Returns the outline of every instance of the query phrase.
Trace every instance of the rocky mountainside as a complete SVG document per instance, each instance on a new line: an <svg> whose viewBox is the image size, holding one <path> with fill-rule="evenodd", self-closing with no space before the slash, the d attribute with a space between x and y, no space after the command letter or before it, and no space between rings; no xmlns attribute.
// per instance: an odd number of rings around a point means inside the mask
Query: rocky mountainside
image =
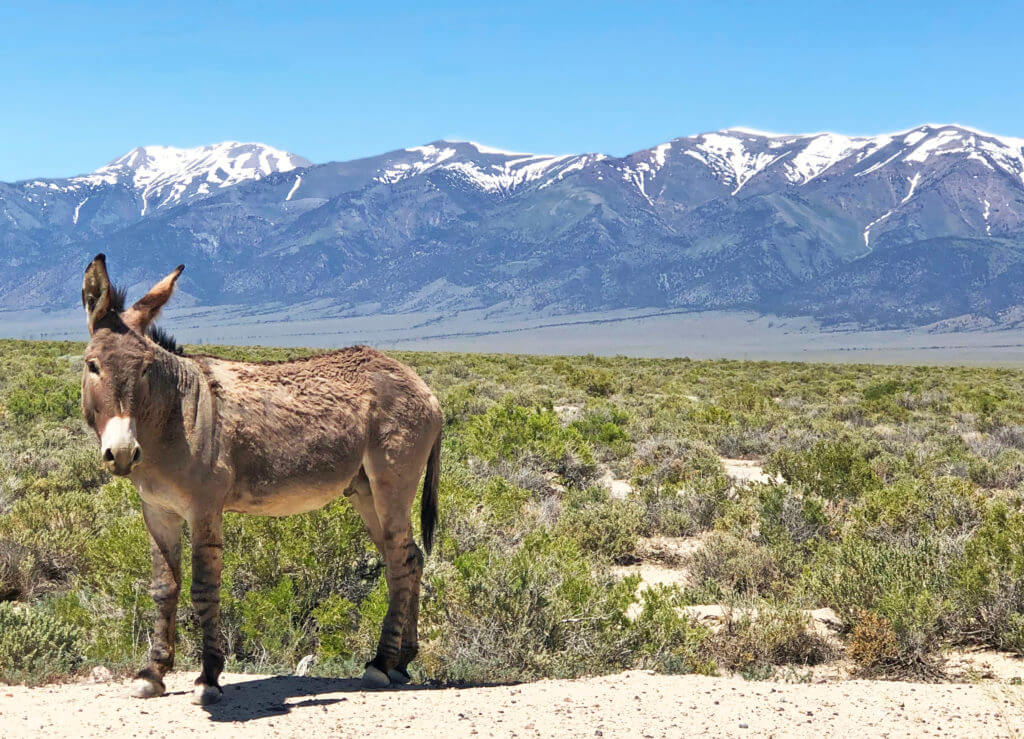
<svg viewBox="0 0 1024 739"><path fill-rule="evenodd" d="M957 125L927 125L902 132L862 138L835 134L779 135L738 128L681 138L623 157L592 154L553 156L502 151L471 142L440 141L352 161L312 165L300 157L257 144L232 143L187 150L153 146L135 150L91 174L62 180L34 180L0 185L0 308L65 307L77 301L81 270L95 252L106 251L115 270L132 284L147 283L181 261L189 266L180 284L183 292L201 304L290 304L319 299L340 308L367 312L490 306L507 310L570 312L636 307L693 309L736 308L816 316L828 322L905 326L971 314L997 321L1022 314L1024 264L1024 139L994 136Z"/></svg>

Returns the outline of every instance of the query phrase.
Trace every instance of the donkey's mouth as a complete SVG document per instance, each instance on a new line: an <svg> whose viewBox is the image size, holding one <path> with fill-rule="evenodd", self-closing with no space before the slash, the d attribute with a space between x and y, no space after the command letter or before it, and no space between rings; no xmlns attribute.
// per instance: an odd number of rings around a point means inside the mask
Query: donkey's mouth
<svg viewBox="0 0 1024 739"><path fill-rule="evenodd" d="M109 447L104 450L102 455L103 463L107 470L113 475L124 477L129 475L141 460L141 449L137 444L131 447L114 449Z"/></svg>

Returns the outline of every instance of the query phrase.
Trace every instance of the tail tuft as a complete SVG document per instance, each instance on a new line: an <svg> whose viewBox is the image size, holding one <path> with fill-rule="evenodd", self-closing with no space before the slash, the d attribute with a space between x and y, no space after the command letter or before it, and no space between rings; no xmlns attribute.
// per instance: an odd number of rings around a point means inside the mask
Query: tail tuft
<svg viewBox="0 0 1024 739"><path fill-rule="evenodd" d="M441 436L439 432L428 459L422 490L420 515L421 531L425 551L428 556L432 549L437 516L438 493L440 470Z"/></svg>

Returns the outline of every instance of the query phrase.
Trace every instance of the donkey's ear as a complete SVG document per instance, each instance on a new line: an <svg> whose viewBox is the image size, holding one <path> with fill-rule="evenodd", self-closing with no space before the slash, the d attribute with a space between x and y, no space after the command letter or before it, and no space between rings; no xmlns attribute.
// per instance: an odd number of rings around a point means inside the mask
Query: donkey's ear
<svg viewBox="0 0 1024 739"><path fill-rule="evenodd" d="M170 298L173 293L176 281L184 269L184 265L179 265L173 272L159 282L144 296L122 315L122 320L130 327L140 333L144 333L148 327L155 319L164 305Z"/></svg>
<svg viewBox="0 0 1024 739"><path fill-rule="evenodd" d="M104 318L111 309L113 289L109 279L105 264L105 255L101 253L97 255L88 267L84 275L82 293L82 302L87 314L89 332L92 334L98 322Z"/></svg>

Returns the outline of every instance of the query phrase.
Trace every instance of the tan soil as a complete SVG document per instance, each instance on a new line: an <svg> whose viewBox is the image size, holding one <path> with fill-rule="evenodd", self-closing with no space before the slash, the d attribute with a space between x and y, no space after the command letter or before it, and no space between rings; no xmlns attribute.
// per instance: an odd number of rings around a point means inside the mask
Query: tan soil
<svg viewBox="0 0 1024 739"><path fill-rule="evenodd" d="M737 459L721 457L720 460L727 476L739 483L755 482L760 483L768 483L779 480L773 478L764 472L761 462L757 460Z"/></svg>
<svg viewBox="0 0 1024 739"><path fill-rule="evenodd" d="M1011 737L1024 725L1024 688L1001 682L966 684L922 684L856 680L806 683L747 682L738 677L664 676L636 671L613 676L490 687L442 688L411 687L379 692L363 692L354 680L243 675L224 675L225 695L220 703L204 708L189 703L193 673L176 673L168 677L169 695L146 701L129 698L127 682L66 684L34 688L0 685L0 735L7 737L50 736L190 736L216 731L218 736L380 736L392 731L411 736L629 737L702 736L746 737L775 735L809 737L884 736Z"/></svg>

